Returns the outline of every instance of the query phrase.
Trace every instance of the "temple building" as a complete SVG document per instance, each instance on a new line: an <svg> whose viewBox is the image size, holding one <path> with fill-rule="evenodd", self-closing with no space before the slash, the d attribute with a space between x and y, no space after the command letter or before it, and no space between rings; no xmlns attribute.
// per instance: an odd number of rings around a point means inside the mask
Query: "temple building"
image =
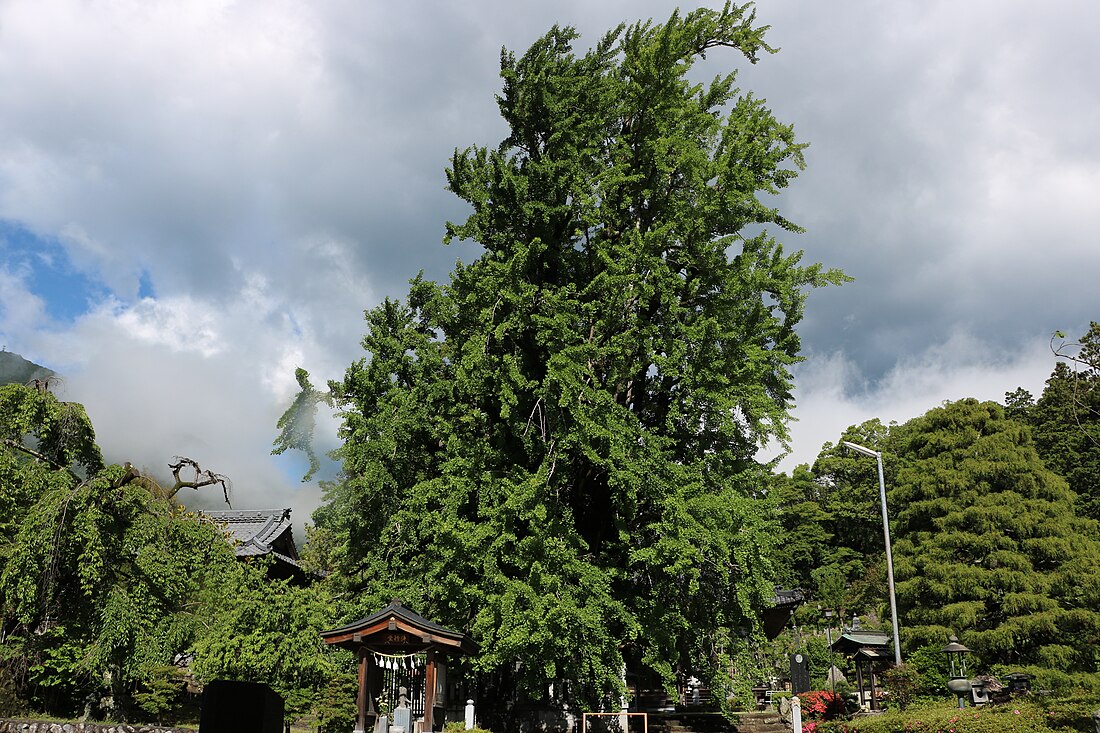
<svg viewBox="0 0 1100 733"><path fill-rule="evenodd" d="M289 579L299 583L310 582L310 575L301 567L298 551L294 540L289 508L272 510L248 510L202 511L202 515L224 525L233 544L238 558L269 557L273 561L269 570L269 576L275 579Z"/></svg>

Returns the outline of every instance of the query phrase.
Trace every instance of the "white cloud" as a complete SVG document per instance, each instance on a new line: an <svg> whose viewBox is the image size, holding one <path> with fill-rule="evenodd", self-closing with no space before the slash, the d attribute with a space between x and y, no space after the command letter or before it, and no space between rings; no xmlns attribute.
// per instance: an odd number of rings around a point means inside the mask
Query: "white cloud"
<svg viewBox="0 0 1100 733"><path fill-rule="evenodd" d="M208 358L216 355L226 349L219 334L214 312L208 305L196 303L190 298L180 297L160 301L146 297L130 308L117 307L112 309L115 324L123 333L119 335L125 339L165 349L176 354L196 353Z"/></svg>
<svg viewBox="0 0 1100 733"><path fill-rule="evenodd" d="M1014 349L1005 351L974 335L958 331L942 342L930 345L916 357L902 359L878 381L866 381L857 362L850 356L839 352L811 356L797 371L795 422L791 423L792 453L782 460L780 468L786 471L801 463L813 464L825 441L835 443L846 428L877 417L886 424L912 419L945 402L971 397L1003 403L1005 393L1022 386L1038 398L1055 362L1049 347L1049 334L1034 334L1018 343Z"/></svg>
<svg viewBox="0 0 1100 733"><path fill-rule="evenodd" d="M97 438L109 462L130 461L165 481L170 477L166 465L176 454L193 458L206 468L228 475L233 482L233 503L237 508L293 507L299 527L319 501L318 487L299 483L301 472L295 461L270 456L277 418L293 395L293 370L302 354L324 350L310 337L297 331L286 314L286 304L259 278L245 277L236 291L222 301L220 309L187 297L147 298L129 306L110 300L66 327L55 324L51 330L24 335L37 359L64 374L61 398L83 402L97 430ZM200 500L208 506L215 501L216 489ZM325 442L331 443L330 427L323 423Z"/></svg>
<svg viewBox="0 0 1100 733"><path fill-rule="evenodd" d="M47 320L44 301L28 289L26 279L29 274L25 265L12 270L0 266L0 332L14 344L29 336ZM16 346L10 346L7 350L16 350Z"/></svg>
<svg viewBox="0 0 1100 733"><path fill-rule="evenodd" d="M0 9L0 215L64 247L72 265L110 290L71 325L52 323L27 271L0 272L0 330L10 348L67 373L70 397L87 403L109 453L159 470L178 451L236 478L240 498L266 507L311 496L268 454L275 420L294 390L293 367L305 366L319 386L361 355L362 313L422 269L444 278L455 258L475 255L475 246L439 247L444 221L464 217L465 206L445 190L444 168L454 147L497 144L505 132L493 103L500 46L521 52L554 22L579 26L582 51L618 21L667 17L675 4L661 0L548 3L494 0L416 4L291 0L7 0ZM871 417L905 420L944 400L970 395L994 398L1022 383L1036 391L1050 370L1045 334L1058 328L1079 334L1100 307L1095 291L1100 156L1094 143L1100 108L1093 86L1100 72L1092 31L1099 11L1086 3L1055 3L1039 12L1021 0L868 3L767 0L757 10L781 53L748 67L732 53L712 52L706 73L741 65L740 84L758 93L809 142L809 169L781 199L792 218L810 230L789 244L807 249L807 259L845 268L857 282L811 295L802 332L811 358L800 368L794 461L809 461L845 427ZM143 274L156 297L137 300Z"/></svg>

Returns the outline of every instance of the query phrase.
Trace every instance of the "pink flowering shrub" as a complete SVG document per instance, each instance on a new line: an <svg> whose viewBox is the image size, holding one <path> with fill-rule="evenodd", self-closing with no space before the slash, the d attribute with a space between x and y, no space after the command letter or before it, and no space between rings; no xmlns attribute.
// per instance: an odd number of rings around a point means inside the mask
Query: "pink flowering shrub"
<svg viewBox="0 0 1100 733"><path fill-rule="evenodd" d="M799 695L802 711L803 719L809 721L826 720L832 720L845 714L845 705L842 697L834 692L823 690L804 693Z"/></svg>

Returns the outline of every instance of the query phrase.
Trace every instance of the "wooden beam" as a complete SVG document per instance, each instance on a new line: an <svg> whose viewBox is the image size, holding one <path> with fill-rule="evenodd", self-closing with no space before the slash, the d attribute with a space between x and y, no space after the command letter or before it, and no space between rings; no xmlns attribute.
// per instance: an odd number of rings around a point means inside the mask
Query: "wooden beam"
<svg viewBox="0 0 1100 733"><path fill-rule="evenodd" d="M369 696L369 692L367 688L367 653L365 649L360 649L359 653L358 676L357 717L356 733L366 733L366 721Z"/></svg>
<svg viewBox="0 0 1100 733"><path fill-rule="evenodd" d="M430 733L434 729L433 724L435 696L436 672L436 653L434 649L427 650L427 666L425 676L425 685L424 696L425 700L423 733Z"/></svg>

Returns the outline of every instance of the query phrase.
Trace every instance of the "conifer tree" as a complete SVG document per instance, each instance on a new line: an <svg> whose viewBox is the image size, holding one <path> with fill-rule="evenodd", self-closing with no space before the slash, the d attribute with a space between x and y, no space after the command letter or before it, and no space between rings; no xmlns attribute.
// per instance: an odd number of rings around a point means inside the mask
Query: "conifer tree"
<svg viewBox="0 0 1100 733"><path fill-rule="evenodd" d="M1047 465L1065 478L1078 497L1078 510L1084 515L1100 521L1100 324L1093 322L1088 331L1080 340L1075 351L1070 352L1071 360L1057 363L1040 398L1025 415L1033 429L1037 448Z"/></svg>
<svg viewBox="0 0 1100 733"><path fill-rule="evenodd" d="M1060 671L1097 672L1100 637L1100 547L1096 522L1075 515L1074 496L1063 479L1043 464L1025 424L1005 417L1004 407L967 398L935 409L895 429L893 439L901 465L888 498L893 511L899 616L908 645L944 643L949 633L955 633L987 664L1034 665Z"/></svg>

